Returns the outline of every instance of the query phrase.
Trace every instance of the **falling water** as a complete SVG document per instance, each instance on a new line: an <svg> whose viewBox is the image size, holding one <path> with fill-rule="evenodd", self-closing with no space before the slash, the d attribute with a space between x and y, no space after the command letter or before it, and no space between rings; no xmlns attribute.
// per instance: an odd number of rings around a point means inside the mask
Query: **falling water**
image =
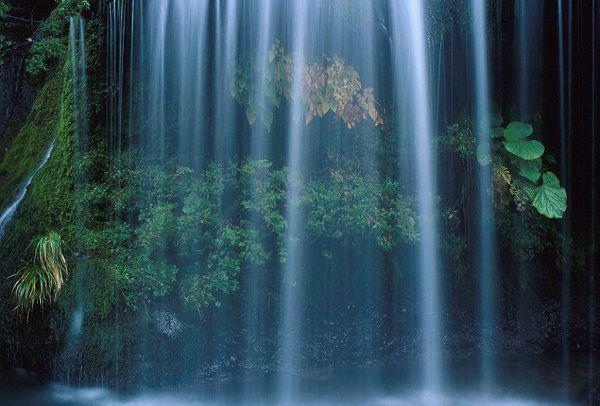
<svg viewBox="0 0 600 406"><path fill-rule="evenodd" d="M479 217L480 225L479 236L480 240L479 251L481 328L480 336L481 344L481 381L484 389L488 389L495 379L495 356L493 348L493 331L495 327L496 297L495 299L496 267L494 251L494 215L492 201L489 192L492 174L492 165L480 165L478 182L479 194ZM475 74L475 119L478 143L483 150L483 155L491 155L489 137L488 122L490 114L489 81L487 41L487 9L485 0L471 0L471 22L473 31Z"/></svg>
<svg viewBox="0 0 600 406"><path fill-rule="evenodd" d="M246 334L245 341L247 360L251 365L257 365L260 359L264 356L267 340L269 309L266 292L268 291L268 279L266 273L260 266L253 266L243 277L248 290L246 302L247 315L245 321ZM274 15L272 0L254 0L252 4L254 11L254 21L259 22L256 26L251 28L253 43L249 46L256 50L254 63L257 67L257 74L255 78L256 97L259 104L258 108L260 117L264 117L268 108L267 101L267 88L265 79L269 66L269 58L268 54L272 43L271 35L273 30L272 23ZM250 155L256 159L271 159L270 154L269 136L271 129L272 122L268 124L259 120L251 128ZM265 230L260 213L253 211L250 215L249 220L260 234L264 236ZM244 393L248 396L254 396L264 388L260 387L254 382L249 382L244 387ZM256 182L268 182L267 174L259 170L256 174ZM252 200L260 199L260 188L252 187Z"/></svg>
<svg viewBox="0 0 600 406"><path fill-rule="evenodd" d="M112 150L118 157L123 147L123 102L124 98L123 93L124 84L123 75L125 59L124 53L125 49L125 23L126 3L122 0L116 0L108 5L108 35L107 48L108 57L107 72L109 97L108 104L108 115L107 120L110 146Z"/></svg>
<svg viewBox="0 0 600 406"><path fill-rule="evenodd" d="M289 182L286 205L286 219L288 223L285 239L287 258L284 267L282 295L283 305L281 315L281 345L280 343L282 373L279 380L279 399L284 403L293 403L298 394L298 379L293 373L297 366L301 336L302 316L300 302L302 283L302 269L303 265L302 250L302 240L298 238L302 224L302 215L301 208L297 206L300 190L300 178L303 173L303 140L304 130L302 117L304 107L301 100L303 85L303 57L306 51L308 3L302 0L294 0L287 11L292 17L291 52L293 56L291 102L288 134L289 140L287 155L288 159Z"/></svg>
<svg viewBox="0 0 600 406"><path fill-rule="evenodd" d="M431 103L429 95L431 90L428 76L427 53L427 46L425 38L425 20L422 3L418 0L412 0L401 3L392 2L392 14L395 24L401 24L401 27L395 27L394 32L395 46L400 46L403 38L410 37L408 52L396 60L403 65L407 59L411 61L406 78L398 78L407 82L412 107L411 116L414 126L414 154L416 158L417 198L421 221L419 230L420 234L418 270L421 307L421 339L423 347L423 360L422 381L426 392L437 392L441 389L442 381L441 346L441 331L439 317L440 307L439 271L438 266L436 217L434 204L435 186L435 164L433 159Z"/></svg>
<svg viewBox="0 0 600 406"><path fill-rule="evenodd" d="M541 64L543 44L543 30L539 28L543 25L543 20L544 2L541 0L515 0L516 20L517 25L515 47L517 55L515 59L517 71L517 108L519 120L527 122L530 115L539 111L540 105L539 101L541 88L540 83L541 77L535 72L539 72Z"/></svg>
<svg viewBox="0 0 600 406"><path fill-rule="evenodd" d="M347 30L331 3L299 0L212 1L173 0L133 1L115 0L109 7L109 136L117 151L127 142L142 149L151 160L165 166L169 158L200 173L212 160L223 166L247 153L253 158L284 161L289 181L285 205L285 263L276 263L274 277L260 266L243 264L240 280L240 297L231 299L210 320L195 321L220 338L240 326L244 336L232 345L219 343L217 338L203 342L202 354L214 365L244 346L243 359L252 367L257 358L273 350L260 336L277 335L275 355L275 397L282 403L296 403L301 396L306 344L317 329L309 318L336 318L336 300L390 308L391 326L367 325L353 326L353 332L364 335L363 348L379 357L387 351L374 344L376 335L384 330L394 344L415 332L420 350L421 387L427 394L440 394L453 376L445 371L442 358L442 339L446 332L440 315L446 311L441 254L442 211L437 209L438 179L434 131L445 126L452 107L443 105L455 97L445 95L446 57L459 70L462 45L448 51L450 40L427 38L428 3L417 0L360 3L360 42L348 41ZM307 126L304 121L304 66L333 51L352 61L364 83L376 83L376 94L383 89L382 106L393 110L392 135L408 150L406 162L394 162L395 176L408 184L406 193L415 196L419 236L413 262L411 250L389 253L390 263L417 280L416 301L403 287L395 285L401 277L386 279L377 269L350 263L357 257L377 257L374 248L344 248L338 258L353 276L359 275L365 283L356 297L344 290L351 282L334 280L324 273L317 278L305 272L314 258L305 232L306 216L301 201L303 184L313 169L322 170L312 154L314 145L325 151L337 134L323 134L340 123L324 121ZM478 249L481 358L479 379L487 390L499 371L493 346L496 315L496 273L494 213L489 192L492 166L478 166ZM286 114L271 127L259 119L249 127L230 92L239 55L248 47L258 76L252 78L259 105L263 103L268 89L264 77L269 67L269 50L275 39L280 40L289 55L293 55L291 98L279 111ZM485 124L490 114L490 91L487 42L487 1L472 0L471 16L473 55L465 65L474 66L477 136L479 143L490 148ZM525 12L519 19L517 60L523 61L518 72L519 117L523 117L534 103L536 87L525 83L535 68L529 50L539 45ZM272 389L251 379L243 382L242 396L259 395ZM407 310L395 300L401 296L411 296L401 304L414 302L406 329L395 316ZM265 292L273 283L277 304L267 309ZM239 221L250 221L259 231L262 223L261 215L253 212ZM313 305L304 295L310 290L319 292L322 308ZM152 352L146 334L140 331L141 351ZM386 303L379 289L393 291L391 303ZM219 210L227 212L233 200L226 198ZM242 304L245 308L233 317L227 312ZM367 34L375 29L382 38L374 39ZM311 277L323 286L307 286ZM176 305L165 298L158 306ZM128 123L123 123L123 108L129 115ZM307 313L316 308L323 312L315 316ZM371 8L379 6L377 20ZM521 0L519 6L534 6ZM465 71L466 84L472 72ZM424 402L436 403L433 396ZM375 152L369 164L378 158ZM383 52L376 47L384 43Z"/></svg>
<svg viewBox="0 0 600 406"><path fill-rule="evenodd" d="M81 156L87 152L88 148L88 111L87 88L87 67L86 58L85 25L83 18L79 17L70 18L71 77L72 101L74 115L74 131L77 141L76 159L81 160ZM76 308L71 321L69 340L69 347L73 346L75 341L80 334L83 320L83 302L82 275L77 275L77 280L78 286L77 291ZM86 180L87 175L85 166L82 164L76 174L76 188L80 189ZM80 219L78 227L85 227ZM79 214L78 219L84 218L83 214Z"/></svg>
<svg viewBox="0 0 600 406"><path fill-rule="evenodd" d="M84 20L80 17L70 19L70 37L72 94L75 117L74 118L75 132L78 136L80 153L87 150L88 140L88 113L87 90L87 68L85 42L85 27Z"/></svg>
<svg viewBox="0 0 600 406"><path fill-rule="evenodd" d="M543 30L538 27L543 26L544 1L540 0L515 0L515 12L516 22L515 33L516 37L515 42L516 55L515 59L516 83L517 118L523 122L529 122L533 116L541 111L541 101L542 85L541 76L535 72L540 71L542 65L543 35ZM528 301L531 297L530 293L531 287L530 276L531 266L524 261L520 261L519 265L517 286L518 304L518 319L517 323L519 331L523 331L526 327L527 319L530 315L528 311ZM525 233L530 222L524 211L520 215L520 233ZM523 341L520 345L527 345Z"/></svg>
<svg viewBox="0 0 600 406"><path fill-rule="evenodd" d="M592 51L591 56L591 125L591 140L590 155L592 159L590 182L591 188L591 225L590 229L591 233L591 245L592 249L589 267L589 334L588 369L587 374L589 383L593 381L596 370L596 365L594 349L598 334L596 330L598 311L597 307L598 301L595 296L598 294L597 281L597 234L597 188L597 166L595 161L597 152L596 127L597 126L596 105L598 94L596 87L598 73L596 69L596 53ZM596 0L592 0L591 26L592 38L591 50L596 50L597 28L596 21L598 9L596 7ZM590 385L587 395L590 404L594 395L592 385Z"/></svg>
<svg viewBox="0 0 600 406"><path fill-rule="evenodd" d="M50 157L51 154L54 147L54 142L52 142L39 165L35 169L31 176L27 178L18 191L17 194L12 202L0 217L0 240L4 235L6 226L9 224L16 212L26 195L28 189L34 178L41 169L46 163Z"/></svg>
<svg viewBox="0 0 600 406"><path fill-rule="evenodd" d="M571 105L571 66L572 62L571 45L572 9L570 1L566 0L568 32L566 36L568 38L565 56L565 44L564 17L565 7L562 0L558 0L557 4L558 28L558 57L559 71L560 151L561 162L560 166L561 178L565 180L565 189L570 195L570 167L569 163L570 153ZM562 257L561 261L562 281L562 289L561 293L562 303L561 321L562 325L562 356L563 386L567 394L570 390L570 377L569 373L570 363L570 353L569 349L570 341L569 333L570 323L570 260L569 256L570 242L569 211L564 215L561 225L561 243Z"/></svg>
<svg viewBox="0 0 600 406"><path fill-rule="evenodd" d="M216 107L213 112L215 123L215 159L217 163L226 164L233 158L235 141L235 122L231 118L234 113L235 102L229 92L234 75L236 65L238 18L238 2L234 0L216 0L215 31L215 69L215 81L214 94Z"/></svg>

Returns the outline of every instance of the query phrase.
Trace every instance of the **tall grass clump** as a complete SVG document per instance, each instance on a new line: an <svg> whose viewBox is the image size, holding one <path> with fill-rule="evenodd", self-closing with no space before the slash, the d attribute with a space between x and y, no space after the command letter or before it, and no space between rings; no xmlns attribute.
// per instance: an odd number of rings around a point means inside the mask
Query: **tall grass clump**
<svg viewBox="0 0 600 406"><path fill-rule="evenodd" d="M55 232L50 233L34 240L35 250L33 263L26 266L17 274L18 278L13 287L12 293L16 305L15 310L28 318L32 311L36 307L43 307L55 300L63 285L68 273L67 263L63 251L64 242L59 234Z"/></svg>

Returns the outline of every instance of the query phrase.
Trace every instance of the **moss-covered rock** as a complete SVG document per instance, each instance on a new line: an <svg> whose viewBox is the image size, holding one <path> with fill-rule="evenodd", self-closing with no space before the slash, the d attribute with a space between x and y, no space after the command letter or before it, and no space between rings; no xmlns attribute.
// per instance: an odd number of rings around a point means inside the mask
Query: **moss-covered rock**
<svg viewBox="0 0 600 406"><path fill-rule="evenodd" d="M11 288L14 283L13 275L26 263L32 261L31 239L52 230L59 232L69 247L73 237L74 189L73 160L73 117L68 62L50 77L39 92L30 115L12 144L1 166L5 177L1 197L3 202L9 201L22 180L30 175L41 160L50 143L54 142L54 149L46 165L38 172L12 222L7 225L5 237L0 242L0 276L2 283L0 302L3 330L0 335L0 358L10 365L19 365L44 373L49 373L51 361L62 339L62 328L57 328L56 323L49 323L54 311L50 308L39 310L26 324L12 310Z"/></svg>

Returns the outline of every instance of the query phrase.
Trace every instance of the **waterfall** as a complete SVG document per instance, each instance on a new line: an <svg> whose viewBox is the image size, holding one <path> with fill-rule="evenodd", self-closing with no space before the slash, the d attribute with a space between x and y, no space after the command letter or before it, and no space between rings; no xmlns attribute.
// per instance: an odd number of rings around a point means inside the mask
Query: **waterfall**
<svg viewBox="0 0 600 406"><path fill-rule="evenodd" d="M418 0L402 2L393 2L391 11L394 19L394 46L400 48L404 38L410 37L406 50L395 57L400 67L407 60L412 61L406 71L397 69L399 86L397 93L401 94L403 88L408 89L408 97L410 101L410 109L408 114L402 112L398 122L409 116L413 123L412 131L415 161L415 173L420 222L419 232L421 237L418 250L418 276L419 284L421 342L423 347L422 382L425 392L440 392L442 382L440 307L439 268L436 216L434 202L435 188L435 164L433 156L431 103L430 96L431 88L428 75L429 70L425 29L425 18L422 3Z"/></svg>
<svg viewBox="0 0 600 406"><path fill-rule="evenodd" d="M515 65L517 70L516 79L517 102L518 118L526 123L531 115L540 110L541 77L535 73L540 71L542 57L543 31L539 27L543 26L544 1L539 0L515 0L516 20L516 35L515 46L516 52Z"/></svg>
<svg viewBox="0 0 600 406"><path fill-rule="evenodd" d="M565 187L567 193L571 193L570 180L571 172L569 162L571 154L570 142L571 128L572 63L572 41L571 37L573 12L570 0L558 0L557 5L558 46L559 86L560 156L561 160L560 169L561 176L565 181ZM562 301L561 319L562 327L562 348L563 386L567 395L570 391L570 336L571 280L570 249L571 251L569 212L567 210L561 224L561 248L563 252L563 257L561 261L562 283L561 297ZM565 19L567 20L567 33L564 27Z"/></svg>
<svg viewBox="0 0 600 406"><path fill-rule="evenodd" d="M544 7L544 2L540 0L515 0L514 6L515 10L515 39L514 43L516 51L514 62L516 85L516 92L515 97L517 109L517 118L523 122L529 122L535 114L541 112L542 91L543 87L541 77L535 73L541 71L544 33L539 27L543 27ZM533 287L531 279L531 266L520 260L519 266L518 291L518 330L525 331L527 324L527 319L532 315L528 308L531 297L530 291ZM530 225L530 221L524 212L520 216L520 233L524 234ZM526 345L523 341L520 345Z"/></svg>
<svg viewBox="0 0 600 406"><path fill-rule="evenodd" d="M235 74L238 32L238 2L234 0L216 0L215 31L215 51L214 66L215 78L214 97L216 107L213 112L214 116L215 134L214 140L215 144L214 156L217 163L226 164L233 158L235 151L236 130L235 123L231 118L234 111L235 102L231 96L229 90Z"/></svg>
<svg viewBox="0 0 600 406"><path fill-rule="evenodd" d="M478 186L479 190L479 220L480 224L479 235L480 306L481 312L480 318L481 328L480 334L481 346L481 380L484 389L488 389L495 379L495 352L493 346L496 312L496 273L494 233L494 216L493 205L490 193L492 174L492 163L479 167ZM473 31L475 74L475 122L478 143L484 151L484 155L490 155L489 126L488 122L490 114L490 94L487 42L487 9L485 0L471 0L471 22Z"/></svg>
<svg viewBox="0 0 600 406"><path fill-rule="evenodd" d="M245 304L247 313L244 325L248 333L245 340L248 362L255 366L261 358L268 343L265 332L269 330L268 320L272 316L268 304L267 290L269 285L268 277L262 270L260 266L254 266L244 277L244 282L248 288L248 297ZM255 51L254 62L257 67L257 73L254 85L257 90L256 95L259 105L258 109L262 117L268 107L267 88L265 80L269 67L269 51L273 42L272 35L274 30L273 20L276 16L272 0L255 0L251 1L253 19L258 23L253 27L249 27L252 42L247 46ZM257 159L272 159L271 154L272 149L269 144L272 122L269 127L264 122L258 122L251 128L250 156ZM255 382L249 382L242 388L247 397L255 396L265 390L264 385L260 385ZM262 236L267 229L262 223L260 213L252 212L248 219ZM268 182L268 174L258 169L256 182ZM252 188L252 199L260 199L260 190Z"/></svg>
<svg viewBox="0 0 600 406"><path fill-rule="evenodd" d="M282 293L283 303L281 315L281 341L280 345L282 374L279 380L279 397L281 402L293 404L294 400L299 394L298 381L294 371L298 366L299 347L302 339L302 316L300 300L301 296L303 263L302 250L302 239L298 238L302 225L302 211L298 204L300 181L304 171L303 142L304 131L302 118L304 109L301 99L303 88L303 65L304 55L307 49L307 37L309 4L302 0L294 0L288 7L287 13L293 17L291 31L291 53L293 57L291 92L291 101L288 133L289 141L287 154L288 158L289 184L287 193L286 210L285 216L288 223L285 239L287 258L284 268Z"/></svg>
<svg viewBox="0 0 600 406"><path fill-rule="evenodd" d="M543 107L541 78L531 78L540 71L544 9L542 1L513 0L495 3L495 23L508 25L510 42L497 26L494 53L487 50L494 22L486 0L471 0L457 11L447 1L262 0L115 0L108 5L108 136L115 162L126 151L163 178L132 186L132 209L116 221L132 228L130 254L135 255L147 234L163 243L140 267L175 268L171 281L150 280L142 305L137 306L136 333L121 331L116 339L115 362L119 368L127 360L136 364L136 378L150 389L153 375L172 374L186 384L207 377L216 384L205 396L220 403L231 386L237 400L267 399L279 404L300 404L326 392L318 381L342 383L344 390L392 391L417 390L420 404L452 403L455 381L476 380L485 402L492 400L506 375L501 352L507 310L499 305L507 288L499 283L505 251L498 214L515 204L493 207L495 163L480 165L472 158L475 147L514 170L515 162L492 148L489 130L493 96L504 106L516 101L516 117L526 122L532 110ZM181 338L153 331L152 316L157 310L181 317ZM492 77L510 65L515 84L505 92L491 92ZM467 129L460 145L448 145L447 129L463 118ZM221 254L238 273L213 280ZM468 376L455 371L455 355L477 365ZM131 361L120 335L135 336L137 357ZM168 231L135 229L161 220L172 223ZM185 224L178 219L206 203L208 208ZM212 169L221 184L197 186ZM226 241L212 251L199 234ZM563 338L569 335L567 301L563 310ZM344 94L356 81L370 92ZM117 325L125 311L120 297L114 313ZM567 95L561 94L561 117L568 117ZM75 309L72 322L80 326L85 313ZM518 19L507 23L505 13L512 5ZM375 113L359 109L373 96ZM169 292L157 294L152 283L169 285ZM460 345L477 346L473 361ZM521 264L518 277L529 278L529 264ZM561 72L561 92L566 92L569 73ZM76 87L85 87L85 76L76 70ZM562 123L561 140L568 142L568 123ZM524 298L517 306L520 318L527 312ZM344 121L358 111L359 123ZM507 41L517 49L501 53ZM561 68L571 58L561 53ZM311 102L324 111L313 114ZM342 370L350 364L360 372ZM179 241L182 234L194 242ZM380 113L381 122L369 116ZM345 105L331 107L341 99Z"/></svg>
<svg viewBox="0 0 600 406"><path fill-rule="evenodd" d="M597 115L596 104L599 93L597 87L598 80L597 59L596 52L591 52L591 122L591 138L590 155L592 159L590 182L591 188L591 202L590 209L591 225L590 229L591 233L591 246L597 249L597 208L598 194L597 165L594 160L597 153L597 126L598 120ZM595 358L597 356L594 352L595 344L599 337L596 327L598 320L598 311L597 307L600 302L596 298L598 291L597 285L598 272L596 268L598 263L598 255L592 252L589 268L589 322L588 326L589 330L588 370L587 373L588 381L592 382L595 377L597 365ZM592 0L591 30L592 34L591 49L596 50L599 33L596 21L598 10L596 0ZM594 396L592 384L588 389L587 399L590 404Z"/></svg>

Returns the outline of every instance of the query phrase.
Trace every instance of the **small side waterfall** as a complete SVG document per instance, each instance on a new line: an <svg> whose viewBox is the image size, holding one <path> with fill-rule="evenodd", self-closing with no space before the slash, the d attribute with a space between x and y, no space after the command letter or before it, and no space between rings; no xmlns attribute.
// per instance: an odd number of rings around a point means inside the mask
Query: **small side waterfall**
<svg viewBox="0 0 600 406"><path fill-rule="evenodd" d="M53 141L46 151L40 163L29 177L23 182L14 199L0 217L0 239L4 236L6 226L10 223L26 195L28 189L38 172L39 172L49 159L54 147L54 143Z"/></svg>
<svg viewBox="0 0 600 406"><path fill-rule="evenodd" d="M71 52L71 83L72 101L74 116L74 132L77 140L76 159L80 161L82 157L89 149L88 98L85 29L85 22L81 16L70 18L70 41L69 45ZM75 310L71 320L68 340L70 349L74 346L81 332L84 317L83 298L84 265L76 277L78 287L77 290ZM81 190L88 177L86 168L82 165L76 174L76 189ZM78 227L86 227L82 220L85 214L78 206Z"/></svg>

